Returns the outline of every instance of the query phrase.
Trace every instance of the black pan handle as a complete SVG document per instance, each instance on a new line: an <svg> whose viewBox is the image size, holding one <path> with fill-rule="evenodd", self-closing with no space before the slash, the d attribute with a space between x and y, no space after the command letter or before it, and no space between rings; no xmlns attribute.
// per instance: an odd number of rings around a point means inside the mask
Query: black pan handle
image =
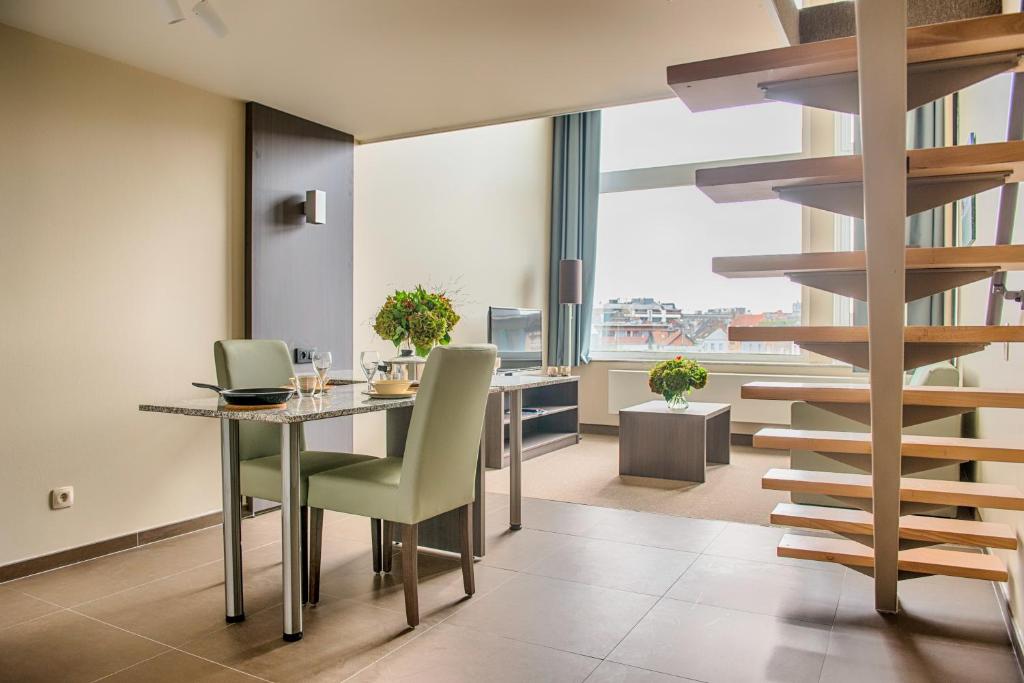
<svg viewBox="0 0 1024 683"><path fill-rule="evenodd" d="M215 385L208 384L196 382L193 382L192 385L199 388L209 389L221 393L225 391L223 388Z"/></svg>

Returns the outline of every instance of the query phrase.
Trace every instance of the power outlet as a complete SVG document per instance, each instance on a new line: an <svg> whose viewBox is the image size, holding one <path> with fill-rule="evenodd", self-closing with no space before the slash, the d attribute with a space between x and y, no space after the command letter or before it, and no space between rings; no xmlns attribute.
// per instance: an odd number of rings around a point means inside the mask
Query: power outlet
<svg viewBox="0 0 1024 683"><path fill-rule="evenodd" d="M71 507L74 502L74 490L72 486L66 486L51 490L50 495L50 507L54 510L62 509Z"/></svg>
<svg viewBox="0 0 1024 683"><path fill-rule="evenodd" d="M302 348L296 347L294 350L294 362L297 364L304 364L312 362L312 357L316 349L308 348Z"/></svg>

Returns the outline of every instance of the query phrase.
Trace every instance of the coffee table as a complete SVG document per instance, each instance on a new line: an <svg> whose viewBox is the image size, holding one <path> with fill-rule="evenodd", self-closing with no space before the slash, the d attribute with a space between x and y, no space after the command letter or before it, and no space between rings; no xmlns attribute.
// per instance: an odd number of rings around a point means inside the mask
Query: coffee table
<svg viewBox="0 0 1024 683"><path fill-rule="evenodd" d="M685 411L670 410L664 400L655 400L620 410L619 474L626 475L698 482L706 481L706 463L728 464L730 460L730 405L718 403L690 403Z"/></svg>

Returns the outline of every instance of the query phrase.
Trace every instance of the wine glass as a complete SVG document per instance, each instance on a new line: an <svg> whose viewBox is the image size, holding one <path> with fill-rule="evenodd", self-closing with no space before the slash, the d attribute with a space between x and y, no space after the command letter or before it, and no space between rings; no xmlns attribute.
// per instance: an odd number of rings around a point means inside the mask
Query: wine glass
<svg viewBox="0 0 1024 683"><path fill-rule="evenodd" d="M291 376L289 380L294 391L294 397L301 400L302 396L302 387L301 382L297 376Z"/></svg>
<svg viewBox="0 0 1024 683"><path fill-rule="evenodd" d="M320 395L324 395L326 388L327 376L332 364L332 354L328 351L315 351L312 355L312 363L319 379Z"/></svg>
<svg viewBox="0 0 1024 683"><path fill-rule="evenodd" d="M371 386L380 364L380 352L367 350L360 353L360 364L368 382Z"/></svg>

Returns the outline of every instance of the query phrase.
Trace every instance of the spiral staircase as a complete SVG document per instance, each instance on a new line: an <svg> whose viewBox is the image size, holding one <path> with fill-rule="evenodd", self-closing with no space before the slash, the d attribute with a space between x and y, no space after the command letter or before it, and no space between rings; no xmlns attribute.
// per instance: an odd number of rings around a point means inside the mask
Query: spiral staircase
<svg viewBox="0 0 1024 683"><path fill-rule="evenodd" d="M906 248L904 229L906 216L1024 179L1024 141L907 151L905 140L905 112L992 76L1020 69L1024 55L1024 14L1003 14L907 29L905 4L888 0L857 0L855 36L668 67L668 83L692 112L778 101L860 115L863 154L702 169L696 173L696 186L716 203L778 199L865 219L865 251L714 258L713 271L728 278L784 277L803 285L868 302L869 325L862 327L729 328L733 341L792 341L802 348L870 370L870 385L758 382L742 387L745 399L802 401L871 426L870 434L763 429L753 437L756 447L812 450L859 469L863 474L773 469L763 477L762 488L830 495L853 509L783 503L774 509L770 522L790 527L832 532L837 536L787 534L778 545L778 556L843 564L874 577L876 609L895 613L899 580L932 574L1007 582L1009 573L1000 558L968 548L1017 548L1016 534L1007 525L924 516L928 511L948 505L1024 510L1024 494L1011 486L914 478L914 473L942 464L980 460L1024 463L1024 446L986 439L902 436L903 427L987 407L1024 409L1024 392L980 388L904 387L904 370L980 351L993 342L1024 342L1024 327L905 326L905 303L1012 270L1024 270L1024 246L1001 244L968 247Z"/></svg>

